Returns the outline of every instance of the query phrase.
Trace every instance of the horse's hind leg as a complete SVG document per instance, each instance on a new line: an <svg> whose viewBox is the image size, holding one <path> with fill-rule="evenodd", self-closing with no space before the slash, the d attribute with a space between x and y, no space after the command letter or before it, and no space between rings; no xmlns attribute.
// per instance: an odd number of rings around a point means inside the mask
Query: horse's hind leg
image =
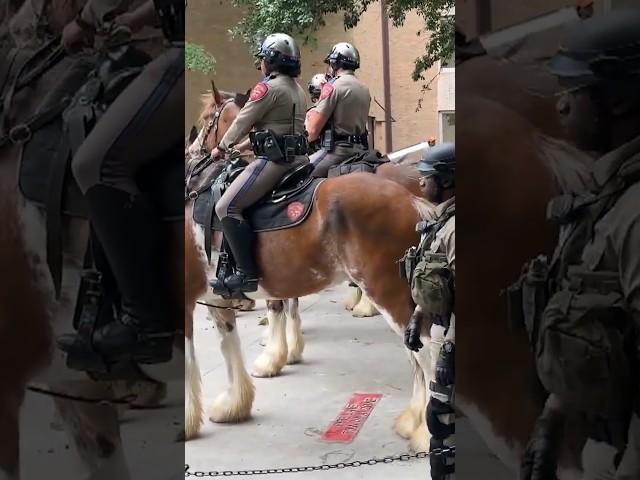
<svg viewBox="0 0 640 480"><path fill-rule="evenodd" d="M353 309L352 313L354 317L371 317L380 314L369 298L365 293L362 293L360 299Z"/></svg>
<svg viewBox="0 0 640 480"><path fill-rule="evenodd" d="M89 404L57 399L55 403L65 424L67 431L72 437L80 457L90 472L87 480L106 480L119 479L126 480L130 478L122 447L118 414L117 409L112 406ZM110 389L100 387L96 384L84 383L85 388L80 388L80 384L74 384L74 393L82 396L100 398L108 398L112 395Z"/></svg>
<svg viewBox="0 0 640 480"><path fill-rule="evenodd" d="M21 385L12 387L8 385L3 385L0 397L0 480L17 480L19 477L19 411L23 396L24 387Z"/></svg>
<svg viewBox="0 0 640 480"><path fill-rule="evenodd" d="M253 375L256 377L270 377L277 376L285 365L287 361L288 353L286 331L286 315L284 311L284 302L280 300L267 300L268 320L268 337L267 344L263 352L256 360L254 364Z"/></svg>
<svg viewBox="0 0 640 480"><path fill-rule="evenodd" d="M199 433L203 420L202 389L201 374L197 360L193 338L193 305L189 304L185 309L185 373L185 440L193 439Z"/></svg>
<svg viewBox="0 0 640 480"><path fill-rule="evenodd" d="M345 298L344 305L346 310L352 311L360 301L362 295L362 291L359 287L354 284L348 283L348 292L346 300Z"/></svg>
<svg viewBox="0 0 640 480"><path fill-rule="evenodd" d="M394 426L394 430L402 437L406 439L410 439L414 433L424 421L425 410L426 406L426 393L427 387L423 370L417 361L412 352L408 352L413 374L413 391L411 400L409 405L396 419Z"/></svg>
<svg viewBox="0 0 640 480"><path fill-rule="evenodd" d="M221 393L215 400L208 411L209 417L213 422L240 422L250 417L255 394L255 390L250 377L245 368L235 317L235 311L231 309L211 308L208 308L214 319L217 330L221 338L221 348L227 367L228 378L230 385L227 390Z"/></svg>
<svg viewBox="0 0 640 480"><path fill-rule="evenodd" d="M301 327L301 320L299 312L299 301L297 297L286 301L288 314L287 317L286 335L288 350L287 364L295 364L301 362L304 348L304 340Z"/></svg>

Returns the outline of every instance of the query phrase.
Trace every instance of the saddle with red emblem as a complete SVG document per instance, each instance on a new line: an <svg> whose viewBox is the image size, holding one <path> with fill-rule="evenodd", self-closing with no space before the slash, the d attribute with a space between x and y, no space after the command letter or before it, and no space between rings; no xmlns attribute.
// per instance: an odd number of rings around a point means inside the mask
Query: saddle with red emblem
<svg viewBox="0 0 640 480"><path fill-rule="evenodd" d="M313 165L305 162L294 166L282 179L271 192L257 202L252 206L245 210L244 215L256 232L265 232L295 227L305 221L311 211L317 188L324 179L312 177ZM191 198L195 198L193 213L193 218L196 223L203 226L205 230L205 249L209 255L211 246L210 239L211 231L222 231L221 224L215 213L215 205L229 186L245 168L247 162L230 161L217 177L206 187L198 189L197 193L190 194Z"/></svg>

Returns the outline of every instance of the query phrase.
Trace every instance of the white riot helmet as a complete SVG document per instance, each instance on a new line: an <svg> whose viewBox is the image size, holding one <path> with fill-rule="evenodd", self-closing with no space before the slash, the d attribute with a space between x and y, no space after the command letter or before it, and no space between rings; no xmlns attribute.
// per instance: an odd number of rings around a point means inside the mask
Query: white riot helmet
<svg viewBox="0 0 640 480"><path fill-rule="evenodd" d="M324 62L328 64L335 70L342 68L350 70L355 70L360 67L360 56L358 51L352 44L345 42L341 42L334 45L324 61Z"/></svg>

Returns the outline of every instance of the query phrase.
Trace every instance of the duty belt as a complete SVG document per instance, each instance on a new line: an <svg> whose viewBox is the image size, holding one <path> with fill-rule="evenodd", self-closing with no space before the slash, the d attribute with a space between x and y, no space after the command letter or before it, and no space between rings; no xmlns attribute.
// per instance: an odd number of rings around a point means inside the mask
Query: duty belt
<svg viewBox="0 0 640 480"><path fill-rule="evenodd" d="M354 135L345 135L335 134L335 141L345 141L354 144L367 145L368 141L368 134Z"/></svg>

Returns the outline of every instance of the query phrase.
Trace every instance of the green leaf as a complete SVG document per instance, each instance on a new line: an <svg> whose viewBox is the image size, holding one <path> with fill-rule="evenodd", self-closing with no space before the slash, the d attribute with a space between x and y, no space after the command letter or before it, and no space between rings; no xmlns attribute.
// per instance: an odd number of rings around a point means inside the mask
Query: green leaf
<svg viewBox="0 0 640 480"><path fill-rule="evenodd" d="M188 70L199 72L205 74L209 74L215 71L215 59L212 54L206 51L205 48L199 45L186 42L185 47L185 65Z"/></svg>

